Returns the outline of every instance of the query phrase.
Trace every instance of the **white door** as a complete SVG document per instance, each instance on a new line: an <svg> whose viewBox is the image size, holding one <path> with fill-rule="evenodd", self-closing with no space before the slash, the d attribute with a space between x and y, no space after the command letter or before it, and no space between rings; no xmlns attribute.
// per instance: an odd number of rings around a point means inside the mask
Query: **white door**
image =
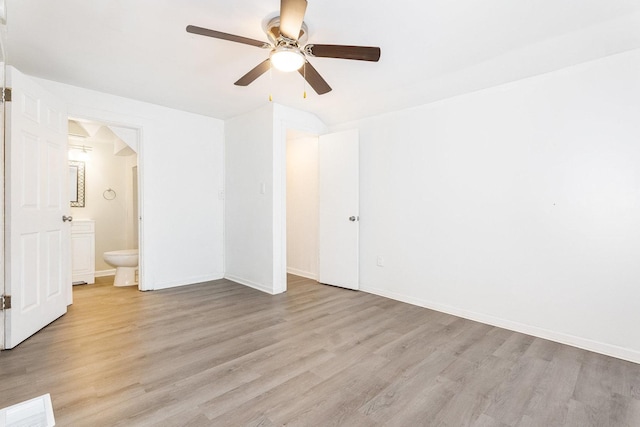
<svg viewBox="0 0 640 427"><path fill-rule="evenodd" d="M4 13L4 2L0 0L0 90L1 88L0 97L0 123L0 147L4 147L5 135L5 104L4 100L5 78L5 62L6 56L5 52L6 44L6 32L3 24L6 24ZM0 350L4 348L4 330L5 332L4 312L0 308ZM0 262L0 293L5 294L4 275L4 262ZM4 150L0 150L0 177L4 171ZM4 260L4 245L0 244L0 260ZM0 200L4 200L4 186L0 185ZM0 243L4 238L4 229L0 225ZM5 221L1 221L3 225Z"/></svg>
<svg viewBox="0 0 640 427"><path fill-rule="evenodd" d="M357 129L348 131L319 136L319 281L321 283L359 290L359 147L359 137Z"/></svg>
<svg viewBox="0 0 640 427"><path fill-rule="evenodd" d="M12 100L6 104L6 150L5 173L6 179L5 210L6 214L5 231L5 267L6 293L11 296L11 309L5 311L5 348L12 348L45 326L65 313L71 286L70 243L70 222L63 222L63 215L69 215L67 141L67 120L64 104L17 70L9 67L7 71L7 86L12 88Z"/></svg>

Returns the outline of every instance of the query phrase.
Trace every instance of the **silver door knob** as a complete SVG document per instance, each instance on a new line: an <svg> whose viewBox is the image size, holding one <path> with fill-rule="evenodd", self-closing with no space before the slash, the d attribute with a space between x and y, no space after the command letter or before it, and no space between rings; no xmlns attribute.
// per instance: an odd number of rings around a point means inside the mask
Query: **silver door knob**
<svg viewBox="0 0 640 427"><path fill-rule="evenodd" d="M354 222L359 218L355 216L350 216L349 219L349 221Z"/></svg>
<svg viewBox="0 0 640 427"><path fill-rule="evenodd" d="M62 221L65 222L69 222L73 221L73 217L72 216L68 216L64 215L62 217Z"/></svg>

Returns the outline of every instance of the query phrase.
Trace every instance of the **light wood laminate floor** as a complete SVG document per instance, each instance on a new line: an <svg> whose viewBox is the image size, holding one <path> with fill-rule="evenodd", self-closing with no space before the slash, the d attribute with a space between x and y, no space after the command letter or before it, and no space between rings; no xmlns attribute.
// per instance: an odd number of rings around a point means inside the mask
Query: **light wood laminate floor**
<svg viewBox="0 0 640 427"><path fill-rule="evenodd" d="M273 296L224 280L160 291L142 293L133 288L116 288L107 283L75 287L75 302L67 314L13 350L0 352L0 408L50 392L58 426L334 426L640 426L640 365L371 295L318 284L290 275L288 293Z"/></svg>

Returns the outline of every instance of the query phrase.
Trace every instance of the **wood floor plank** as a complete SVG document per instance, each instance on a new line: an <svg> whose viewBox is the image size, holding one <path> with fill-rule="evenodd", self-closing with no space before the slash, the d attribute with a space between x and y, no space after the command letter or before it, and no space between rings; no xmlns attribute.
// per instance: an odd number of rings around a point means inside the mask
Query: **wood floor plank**
<svg viewBox="0 0 640 427"><path fill-rule="evenodd" d="M359 410L372 419L381 423L387 423L401 415L405 416L407 412L407 406L412 403L416 395L420 394L425 388L431 388L433 383L438 382L439 374L453 362L449 354L436 351L430 353L428 357L416 363L414 359L409 366L398 369L398 360L393 360L379 370L384 373L378 372L378 376L387 377L390 384L362 406ZM392 376L385 375L384 371L393 372ZM444 379L452 384L456 383Z"/></svg>
<svg viewBox="0 0 640 427"><path fill-rule="evenodd" d="M425 384L419 389L415 395L407 398L408 401L402 411L397 412L395 416L384 424L391 426L422 426L433 425L433 420L443 411L446 406L455 396L461 392L461 388L459 383L452 382L445 378L439 376Z"/></svg>
<svg viewBox="0 0 640 427"><path fill-rule="evenodd" d="M234 410L247 400L254 398L305 372L309 371L318 364L329 359L332 355L324 350L320 350L305 356L301 357L293 362L283 365L266 375L261 376L257 379L248 383L242 385L224 394L201 404L199 407L204 410L205 415L210 419L216 418L228 411Z"/></svg>
<svg viewBox="0 0 640 427"><path fill-rule="evenodd" d="M376 394L388 383L376 377L373 373L389 361L375 354L371 354L362 358L357 369L350 369L339 373L323 381L300 396L294 404L281 405L269 411L270 418L281 424L294 425L335 425L343 425L365 402Z"/></svg>
<svg viewBox="0 0 640 427"><path fill-rule="evenodd" d="M534 342L535 338L531 336L517 333L513 333L493 354L498 357L505 359L516 360L520 358Z"/></svg>
<svg viewBox="0 0 640 427"><path fill-rule="evenodd" d="M534 396L535 390L548 368L549 362L538 358L523 358L516 363L511 370L508 376L495 391L491 396L493 401L485 413L489 415L495 419L510 425L515 425L523 416L530 401Z"/></svg>
<svg viewBox="0 0 640 427"><path fill-rule="evenodd" d="M396 338L397 333L386 331L377 335L365 338L366 339L346 344L341 347L334 349L334 357L327 361L313 368L311 372L325 379L330 378L348 369L360 369L359 365L361 361L371 354L378 354L374 351L381 345ZM388 360L384 359L381 355L381 359Z"/></svg>
<svg viewBox="0 0 640 427"><path fill-rule="evenodd" d="M16 348L0 353L0 408L50 392L58 426L298 426L474 426L478 427L577 426L640 426L640 365L372 295L318 284L308 279L289 275L288 292L274 296L224 280L152 292L113 287L109 278L74 288L74 303L66 314Z"/></svg>
<svg viewBox="0 0 640 427"><path fill-rule="evenodd" d="M269 415L273 407L283 406L288 405L311 388L322 382L322 378L310 372L304 372L282 383L267 391L247 400L239 406L231 410L226 411L221 415L211 420L211 424L216 425L255 425L267 420L271 423L273 423Z"/></svg>
<svg viewBox="0 0 640 427"><path fill-rule="evenodd" d="M567 422L568 402L572 398L577 380L580 373L581 363L576 360L568 360L558 357L554 357L550 362L540 382L535 388L532 398L529 402L522 419L519 424L528 425L561 426Z"/></svg>
<svg viewBox="0 0 640 427"><path fill-rule="evenodd" d="M494 398L499 387L503 385L508 378L516 362L513 362L490 355L481 362L473 362L460 358L455 358L454 362L447 367L440 375L441 376L462 384L464 391L472 394Z"/></svg>

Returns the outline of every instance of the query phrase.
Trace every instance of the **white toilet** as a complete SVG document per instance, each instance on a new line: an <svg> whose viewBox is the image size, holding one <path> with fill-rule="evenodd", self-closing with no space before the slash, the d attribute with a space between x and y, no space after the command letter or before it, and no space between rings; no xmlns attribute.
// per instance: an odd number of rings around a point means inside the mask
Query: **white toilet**
<svg viewBox="0 0 640 427"><path fill-rule="evenodd" d="M114 286L128 286L137 285L136 278L136 274L138 263L139 249L127 249L125 250L120 250L105 252L103 256L104 261L113 266L116 267L116 273L114 281Z"/></svg>

